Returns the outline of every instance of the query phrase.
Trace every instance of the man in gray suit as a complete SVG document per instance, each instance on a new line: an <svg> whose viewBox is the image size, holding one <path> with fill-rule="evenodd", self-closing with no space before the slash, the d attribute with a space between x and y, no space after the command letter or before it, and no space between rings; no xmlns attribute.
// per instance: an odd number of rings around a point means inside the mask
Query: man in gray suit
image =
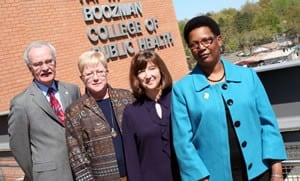
<svg viewBox="0 0 300 181"><path fill-rule="evenodd" d="M33 81L30 86L11 100L10 111L8 118L8 128L10 147L13 155L25 174L24 180L35 181L72 181L73 179L68 159L65 135L64 121L63 115L59 118L52 108L50 104L50 96L48 92L49 88L52 88L56 99L59 103L58 105L64 110L67 106L80 97L80 91L79 87L71 84L65 83L55 80L56 70L56 50L49 42L32 42L26 49L24 53L24 59L33 77ZM53 95L51 98L53 100Z"/></svg>

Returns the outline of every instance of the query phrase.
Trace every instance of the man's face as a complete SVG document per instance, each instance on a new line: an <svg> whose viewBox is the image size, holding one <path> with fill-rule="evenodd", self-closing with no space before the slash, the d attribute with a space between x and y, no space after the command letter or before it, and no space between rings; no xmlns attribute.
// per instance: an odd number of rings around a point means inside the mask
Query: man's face
<svg viewBox="0 0 300 181"><path fill-rule="evenodd" d="M52 82L55 78L56 72L56 67L54 59L52 56L50 48L46 46L36 48L32 48L29 53L29 58L30 62L29 69L30 70L32 74L34 79L40 83L46 86L50 86Z"/></svg>
<svg viewBox="0 0 300 181"><path fill-rule="evenodd" d="M203 26L204 27L200 27L193 30L189 33L189 48L190 48L194 58L195 58L200 66L207 66L216 62L220 60L220 49L222 45L222 37L220 36L215 36L209 27Z"/></svg>

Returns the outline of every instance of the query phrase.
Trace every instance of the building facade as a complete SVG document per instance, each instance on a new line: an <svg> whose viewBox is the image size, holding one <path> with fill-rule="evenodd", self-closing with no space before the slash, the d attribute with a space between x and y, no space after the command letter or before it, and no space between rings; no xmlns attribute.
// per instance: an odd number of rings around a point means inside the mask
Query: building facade
<svg viewBox="0 0 300 181"><path fill-rule="evenodd" d="M84 88L79 76L77 65L78 56L83 52L91 49L100 50L104 52L108 60L109 74L109 82L113 87L124 88L129 88L129 83L128 78L130 62L135 53L141 50L148 49L155 49L163 59L171 72L174 81L179 79L188 72L188 68L173 5L172 0L144 0L140 1L128 0L67 0L63 1L59 0L5 0L0 2L0 24L1 28L0 33L0 134L0 180L19 180L22 176L22 172L10 154L8 143L7 126L7 116L9 112L9 104L11 99L17 94L25 89L32 82L32 77L23 59L23 53L25 48L33 41L47 41L53 44L57 50L57 79L79 85L83 94Z"/></svg>
<svg viewBox="0 0 300 181"><path fill-rule="evenodd" d="M174 9L172 0L158 1L160 0L144 0L140 1L126 0L68 0L64 1L56 0L6 0L0 2L0 10L1 26L0 35L1 39L0 44L0 79L0 114L6 114L9 109L9 103L13 96L20 92L30 84L32 77L26 66L22 56L25 48L30 42L38 40L43 40L51 42L57 48L57 79L76 84L83 88L77 67L77 61L80 54L85 51L91 49L102 50L106 55L109 61L109 81L114 87L129 88L128 76L129 72L129 64L133 55L140 50L145 49L155 49L165 61L175 81L182 77L188 70Z"/></svg>

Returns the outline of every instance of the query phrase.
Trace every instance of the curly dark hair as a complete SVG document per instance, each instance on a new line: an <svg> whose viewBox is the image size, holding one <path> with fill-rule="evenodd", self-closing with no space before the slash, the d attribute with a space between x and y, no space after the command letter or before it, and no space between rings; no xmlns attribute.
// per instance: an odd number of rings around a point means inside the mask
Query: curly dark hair
<svg viewBox="0 0 300 181"><path fill-rule="evenodd" d="M196 16L188 21L185 25L184 30L184 38L186 43L189 44L189 33L193 30L200 27L205 26L209 27L214 34L216 36L220 35L220 29L217 23L211 18L207 16Z"/></svg>

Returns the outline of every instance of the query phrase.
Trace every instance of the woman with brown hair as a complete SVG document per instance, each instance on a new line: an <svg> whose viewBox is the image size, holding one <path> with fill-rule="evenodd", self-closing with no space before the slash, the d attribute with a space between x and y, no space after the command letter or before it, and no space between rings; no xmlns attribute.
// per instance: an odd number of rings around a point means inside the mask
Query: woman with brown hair
<svg viewBox="0 0 300 181"><path fill-rule="evenodd" d="M179 175L177 169L177 165L172 145L172 140L170 130L170 95L172 84L172 78L166 66L163 61L154 51L147 50L139 53L132 59L130 70L130 84L136 100L133 104L127 106L124 110L122 128L126 162L128 175L128 179L131 181L154 181L169 181L179 179Z"/></svg>

